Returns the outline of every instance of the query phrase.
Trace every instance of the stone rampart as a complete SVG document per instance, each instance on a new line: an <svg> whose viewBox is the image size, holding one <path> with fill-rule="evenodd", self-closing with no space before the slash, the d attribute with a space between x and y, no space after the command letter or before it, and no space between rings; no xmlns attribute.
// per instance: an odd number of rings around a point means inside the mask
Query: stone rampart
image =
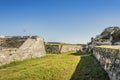
<svg viewBox="0 0 120 80"><path fill-rule="evenodd" d="M32 36L34 37L23 37L25 38L21 37L12 37L8 39L9 38L3 39L3 38L1 39L0 54L0 65L7 64L14 61L21 60L28 58L31 58L44 56L46 55L44 43L44 40L41 38L37 36Z"/></svg>
<svg viewBox="0 0 120 80"><path fill-rule="evenodd" d="M82 50L82 46L78 45L64 45L62 46L61 47L61 52L60 50L61 53L65 52L74 51L81 51Z"/></svg>
<svg viewBox="0 0 120 80"><path fill-rule="evenodd" d="M111 80L120 80L120 47L116 46L96 46L93 50L93 54L97 59L100 63L101 65L108 74Z"/></svg>
<svg viewBox="0 0 120 80"><path fill-rule="evenodd" d="M78 45L61 45L57 44L59 45L45 45L46 49L46 52L55 53L60 53L72 51L79 51L80 50L81 51L82 50L82 46Z"/></svg>

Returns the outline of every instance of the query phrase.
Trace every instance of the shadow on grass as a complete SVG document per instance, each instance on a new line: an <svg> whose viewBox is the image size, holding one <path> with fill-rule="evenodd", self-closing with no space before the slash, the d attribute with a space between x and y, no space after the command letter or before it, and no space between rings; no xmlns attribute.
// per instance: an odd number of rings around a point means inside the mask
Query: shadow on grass
<svg viewBox="0 0 120 80"><path fill-rule="evenodd" d="M77 53L71 53L71 55L80 56L81 58L81 59L78 64L75 71L74 71L73 75L72 75L70 80L110 80L107 74L101 67L98 62L94 57L92 54L88 53L79 52Z"/></svg>
<svg viewBox="0 0 120 80"><path fill-rule="evenodd" d="M90 53L82 52L78 52L76 53L72 53L69 55L80 56L82 57L92 55Z"/></svg>

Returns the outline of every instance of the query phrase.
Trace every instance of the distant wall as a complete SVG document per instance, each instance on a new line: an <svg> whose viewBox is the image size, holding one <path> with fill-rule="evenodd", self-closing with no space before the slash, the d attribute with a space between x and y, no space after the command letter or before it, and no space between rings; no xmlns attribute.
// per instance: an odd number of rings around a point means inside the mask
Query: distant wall
<svg viewBox="0 0 120 80"><path fill-rule="evenodd" d="M93 53L96 58L100 63L101 65L108 74L111 80L120 80L120 53L119 49L106 48L96 47L93 49Z"/></svg>
<svg viewBox="0 0 120 80"><path fill-rule="evenodd" d="M59 52L63 53L62 52L75 51L79 51L80 50L81 51L82 50L82 46L76 45L64 45L61 47L61 51Z"/></svg>
<svg viewBox="0 0 120 80"><path fill-rule="evenodd" d="M82 46L78 45L45 45L46 49L46 52L57 53L61 53L65 52L74 51L82 50Z"/></svg>
<svg viewBox="0 0 120 80"><path fill-rule="evenodd" d="M60 46L58 45L45 45L46 52L51 53L60 53Z"/></svg>
<svg viewBox="0 0 120 80"><path fill-rule="evenodd" d="M44 41L42 38L37 37L35 38L30 38L26 39L24 43L18 48L1 48L0 51L0 65L6 64L12 62L13 61L22 60L27 58L31 58L45 56L46 54L45 50Z"/></svg>

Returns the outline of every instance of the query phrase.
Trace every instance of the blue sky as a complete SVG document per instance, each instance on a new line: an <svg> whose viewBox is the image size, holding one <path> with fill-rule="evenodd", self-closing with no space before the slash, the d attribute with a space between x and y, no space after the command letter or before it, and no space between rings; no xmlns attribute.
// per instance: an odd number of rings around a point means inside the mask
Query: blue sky
<svg viewBox="0 0 120 80"><path fill-rule="evenodd" d="M0 35L16 35L14 36L23 35L38 35L44 38L46 42L47 41L57 41L71 43L85 43L89 42L91 37L94 37L102 32L104 28L111 26L120 26L120 0L0 0Z"/></svg>

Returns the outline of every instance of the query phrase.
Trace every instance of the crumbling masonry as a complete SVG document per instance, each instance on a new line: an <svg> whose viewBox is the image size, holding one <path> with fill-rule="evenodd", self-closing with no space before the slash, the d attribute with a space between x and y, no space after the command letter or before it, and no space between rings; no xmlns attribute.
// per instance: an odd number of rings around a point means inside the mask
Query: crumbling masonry
<svg viewBox="0 0 120 80"><path fill-rule="evenodd" d="M93 50L93 53L97 59L100 63L101 65L108 74L111 80L120 80L120 47L115 47L114 49L112 48L95 47Z"/></svg>
<svg viewBox="0 0 120 80"><path fill-rule="evenodd" d="M7 64L14 61L22 60L28 58L32 58L44 56L46 55L44 44L44 40L41 38L37 36L31 36L33 37L29 36L22 36L24 37L18 36L1 36L0 39L0 65Z"/></svg>

